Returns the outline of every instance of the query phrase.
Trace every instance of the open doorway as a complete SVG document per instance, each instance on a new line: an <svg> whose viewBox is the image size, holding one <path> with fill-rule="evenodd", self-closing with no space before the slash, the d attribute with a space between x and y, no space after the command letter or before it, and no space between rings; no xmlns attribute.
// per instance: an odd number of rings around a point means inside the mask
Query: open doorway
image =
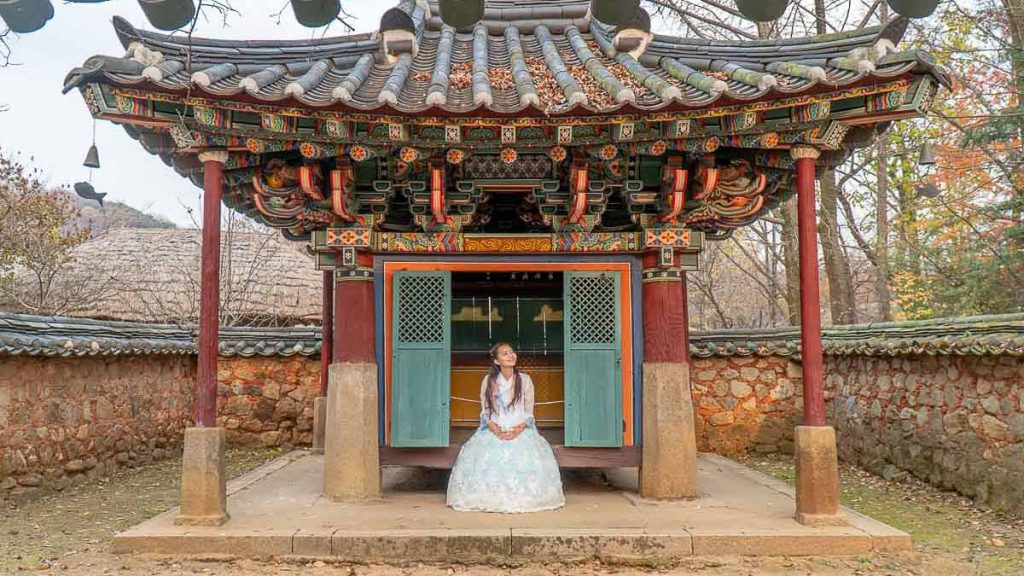
<svg viewBox="0 0 1024 576"><path fill-rule="evenodd" d="M563 273L558 271L521 271L517 272L453 272L452 278L451 331L451 440L455 443L463 443L479 426L481 382L490 365L489 348L497 342L508 342L518 351L520 368L532 377L536 394L535 416L539 430L551 444L561 444L563 440L564 418L564 390Z"/></svg>
<svg viewBox="0 0 1024 576"><path fill-rule="evenodd" d="M479 385L490 363L487 353L493 341L507 340L520 349L521 364L537 382L536 414L542 432L552 444L575 450L582 448L616 448L633 445L634 387L632 287L629 262L532 262L426 261L383 263L381 328L384 336L381 427L384 445L395 449L394 458L419 458L416 449L444 449L444 457L453 460L459 445L479 426ZM584 452L573 452L571 460L578 463L587 459L576 457Z"/></svg>

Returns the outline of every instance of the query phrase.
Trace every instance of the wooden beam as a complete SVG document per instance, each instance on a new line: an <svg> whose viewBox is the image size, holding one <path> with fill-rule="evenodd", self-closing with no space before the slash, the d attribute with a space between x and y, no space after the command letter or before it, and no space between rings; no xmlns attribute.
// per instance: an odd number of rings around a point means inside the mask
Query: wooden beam
<svg viewBox="0 0 1024 576"><path fill-rule="evenodd" d="M636 446L617 448L576 448L553 444L552 449L560 468L590 468L639 467L641 458L641 448ZM435 448L406 448L380 447L380 465L385 466L418 466L430 468L449 469L453 467L461 446L456 443L447 447Z"/></svg>

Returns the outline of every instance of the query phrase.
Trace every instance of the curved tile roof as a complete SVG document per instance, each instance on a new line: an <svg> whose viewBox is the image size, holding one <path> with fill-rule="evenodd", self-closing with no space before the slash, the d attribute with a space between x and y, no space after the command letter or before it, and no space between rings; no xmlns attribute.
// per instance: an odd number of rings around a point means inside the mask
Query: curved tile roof
<svg viewBox="0 0 1024 576"><path fill-rule="evenodd" d="M969 356L992 355L1024 356L1024 314L1003 315L828 327L822 331L825 355L899 356L904 355L946 355ZM0 356L33 356L56 357L170 354L196 354L197 327L35 316L0 313ZM799 356L799 329L786 327L773 329L723 330L696 332L691 335L691 353L698 358L740 356ZM322 348L320 327L290 327L286 328L220 328L220 352L222 356L317 356Z"/></svg>
<svg viewBox="0 0 1024 576"><path fill-rule="evenodd" d="M490 0L483 20L471 29L456 30L439 22L436 5L403 0L389 14L396 12L411 21L415 34L391 24L387 13L378 32L307 41L232 41L171 36L135 29L125 19L115 18L114 26L127 52L123 57L94 56L65 79L65 91L98 78L124 86L149 85L168 92L197 91L216 96L311 107L415 114L430 110L453 114L566 115L682 109L800 94L820 86L833 88L925 70L946 78L923 51L897 52L893 49L908 24L902 17L885 26L799 39L743 41L699 40L651 34L641 29L618 30L587 18L587 1Z"/></svg>
<svg viewBox="0 0 1024 576"><path fill-rule="evenodd" d="M822 328L823 351L827 355L894 356L908 355L954 356L993 355L1024 356L1024 314L999 315L851 325L835 325ZM695 333L691 338L691 354L701 358L720 356L800 356L800 332L798 328L785 327L772 329L747 329L717 330Z"/></svg>
<svg viewBox="0 0 1024 576"><path fill-rule="evenodd" d="M0 356L66 357L131 355L191 355L196 353L197 326L153 324L11 314L0 312ZM318 356L321 348L321 329L317 327L259 328L221 327L220 332L220 356Z"/></svg>

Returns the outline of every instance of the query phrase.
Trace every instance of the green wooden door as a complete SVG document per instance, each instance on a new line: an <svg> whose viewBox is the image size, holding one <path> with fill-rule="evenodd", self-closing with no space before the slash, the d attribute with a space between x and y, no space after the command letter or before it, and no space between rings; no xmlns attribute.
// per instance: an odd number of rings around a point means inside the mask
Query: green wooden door
<svg viewBox="0 0 1024 576"><path fill-rule="evenodd" d="M622 447L623 425L622 414L620 278L618 274L607 272L566 272L564 279L563 293L564 301L565 422L565 442L567 446L590 447Z"/></svg>
<svg viewBox="0 0 1024 576"><path fill-rule="evenodd" d="M421 272L399 271L393 275L392 330L391 445L397 447L445 447L449 445L451 336L450 331L451 281L449 272Z"/></svg>

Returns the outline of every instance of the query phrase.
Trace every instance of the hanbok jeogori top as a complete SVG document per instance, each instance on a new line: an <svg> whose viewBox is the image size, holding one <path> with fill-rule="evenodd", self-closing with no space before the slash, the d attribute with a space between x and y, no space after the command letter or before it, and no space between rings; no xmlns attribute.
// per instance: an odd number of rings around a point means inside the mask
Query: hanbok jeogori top
<svg viewBox="0 0 1024 576"><path fill-rule="evenodd" d="M529 426L534 425L534 416L535 392L533 382L529 375L520 372L522 380L522 398L513 404L515 376L507 380L500 372L497 377L497 389L495 396L496 413L491 415L486 396L488 387L488 376L484 377L481 386L481 427L486 428L488 419L494 421L502 430L508 430L524 422Z"/></svg>

